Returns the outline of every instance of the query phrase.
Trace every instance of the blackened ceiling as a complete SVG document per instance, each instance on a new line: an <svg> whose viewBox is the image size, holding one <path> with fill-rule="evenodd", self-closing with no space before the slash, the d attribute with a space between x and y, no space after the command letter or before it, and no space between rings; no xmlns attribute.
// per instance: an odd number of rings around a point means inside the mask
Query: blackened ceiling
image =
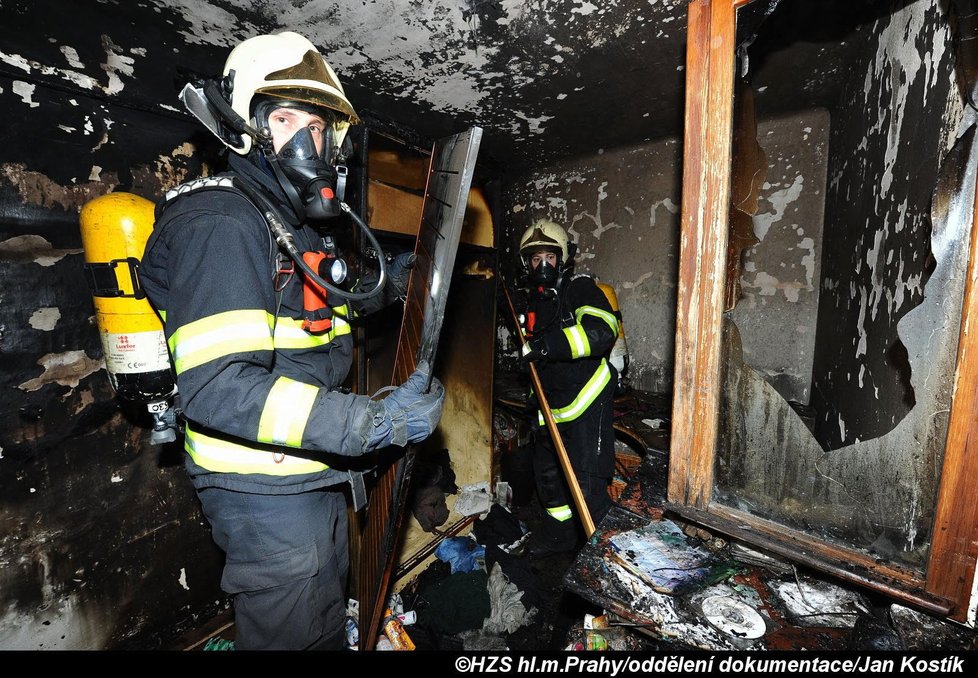
<svg viewBox="0 0 978 678"><path fill-rule="evenodd" d="M63 93L63 102L74 96L91 97L151 113L184 118L176 94L188 77L219 74L229 48L251 35L282 30L298 30L318 45L338 72L357 110L366 121L421 144L472 125L483 126L482 163L505 170L546 165L558 159L656 138L682 136L687 0L323 0L75 0L4 0L0 6L0 73L14 83L0 98L32 107L35 86ZM850 17L816 10L806 0L783 0L768 21L776 22L777 32L751 51L760 55L757 85L771 90L759 103L772 102L778 110L825 104L832 96L846 57L843 49L826 50L820 43L828 34L834 45L851 30ZM86 122L63 103L65 126L83 130ZM795 44L794 31L805 26L809 36ZM763 58L772 52L780 55L773 67ZM754 6L775 7L774 0L759 0Z"/></svg>

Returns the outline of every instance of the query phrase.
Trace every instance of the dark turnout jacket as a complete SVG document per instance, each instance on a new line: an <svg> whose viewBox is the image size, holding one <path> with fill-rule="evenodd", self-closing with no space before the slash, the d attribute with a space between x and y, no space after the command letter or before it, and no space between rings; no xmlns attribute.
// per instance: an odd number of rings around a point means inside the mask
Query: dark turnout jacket
<svg viewBox="0 0 978 678"><path fill-rule="evenodd" d="M213 486L273 494L302 491L346 481L350 474L335 469L343 455L361 455L369 422L364 412L369 398L336 391L351 367L352 339L348 307L337 299L330 331L313 335L302 328L303 297L301 272L275 276L277 251L262 215L245 194L229 186L202 188L190 184L168 194L143 257L140 274L145 290L162 317L187 425L184 447L189 455L187 465L197 487ZM246 160L232 155L229 162L236 181L264 194L278 206L286 221L297 222L276 182ZM319 236L310 227L288 223L300 251L322 249Z"/></svg>

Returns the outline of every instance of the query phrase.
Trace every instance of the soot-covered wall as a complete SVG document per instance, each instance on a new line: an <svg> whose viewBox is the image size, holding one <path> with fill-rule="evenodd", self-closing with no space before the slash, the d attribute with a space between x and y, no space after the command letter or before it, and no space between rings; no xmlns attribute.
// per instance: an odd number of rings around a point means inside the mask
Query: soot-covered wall
<svg viewBox="0 0 978 678"><path fill-rule="evenodd" d="M829 132L829 115L825 109L813 109L758 122L757 140L765 155L765 178L760 188L757 214L752 215L753 231L758 242L743 252L739 300L729 315L739 330L743 345L744 360L760 373L785 399L807 404L810 396L822 246L822 233Z"/></svg>
<svg viewBox="0 0 978 678"><path fill-rule="evenodd" d="M89 649L166 646L177 633L226 606L218 586L222 557L213 544L176 450L151 447L139 411L121 407L108 384L91 297L85 280L78 214L85 201L115 190L129 191L155 201L166 188L202 171L194 144L198 128L175 111L172 73L152 66L152 58L174 54L153 31L132 31L131 25L154 26L152 10L117 7L114 22L93 11L55 15L28 4L4 3L0 17L5 32L0 51L0 274L0 565L0 649Z"/></svg>
<svg viewBox="0 0 978 678"><path fill-rule="evenodd" d="M654 392L668 392L672 389L681 185L682 145L677 139L662 139L564 161L540 171L506 178L504 205L506 225L499 249L505 267L515 265L519 236L534 219L548 217L563 225L579 247L576 269L614 286L619 301L630 355L627 383L634 388ZM753 223L761 242L745 253L741 297L734 314L748 336L749 361L792 399L807 401L810 378L819 263L815 258L821 249L821 203L824 199L827 129L824 111L808 111L760 121L757 140L766 153L766 180L759 190L759 208Z"/></svg>

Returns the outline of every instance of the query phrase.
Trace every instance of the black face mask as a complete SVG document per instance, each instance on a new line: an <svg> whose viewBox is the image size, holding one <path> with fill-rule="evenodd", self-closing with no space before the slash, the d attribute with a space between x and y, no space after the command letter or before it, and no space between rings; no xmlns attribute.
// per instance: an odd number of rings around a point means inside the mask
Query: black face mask
<svg viewBox="0 0 978 678"><path fill-rule="evenodd" d="M297 192L304 208L306 217L315 220L328 219L339 215L340 209L336 193L337 172L323 157L317 150L311 131L307 128L301 128L276 154L283 172ZM324 152L329 152L333 144L332 128L327 128L323 140Z"/></svg>
<svg viewBox="0 0 978 678"><path fill-rule="evenodd" d="M557 267L550 265L545 259L540 262L536 268L531 268L528 275L528 281L531 288L536 289L541 287L545 289L556 289L559 278L559 271Z"/></svg>

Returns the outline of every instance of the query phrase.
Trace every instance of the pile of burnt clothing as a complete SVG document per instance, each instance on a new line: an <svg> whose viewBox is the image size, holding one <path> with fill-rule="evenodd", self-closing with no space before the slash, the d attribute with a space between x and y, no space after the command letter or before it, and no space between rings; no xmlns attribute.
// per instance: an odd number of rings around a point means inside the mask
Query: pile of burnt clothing
<svg viewBox="0 0 978 678"><path fill-rule="evenodd" d="M473 525L473 534L477 542L484 546L486 569L490 574L497 563L503 575L523 593L522 602L527 608L540 607L543 596L543 588L532 568L525 548L530 535L525 526L517 517L504 507L497 504L480 520Z"/></svg>
<svg viewBox="0 0 978 678"><path fill-rule="evenodd" d="M440 559L402 593L417 613L417 623L411 636L420 649L498 649L505 644L505 637L534 622L542 597L542 589L531 568L528 556L519 555L528 535L518 519L502 506L494 504L482 519L475 521L471 536L446 538L434 553Z"/></svg>

